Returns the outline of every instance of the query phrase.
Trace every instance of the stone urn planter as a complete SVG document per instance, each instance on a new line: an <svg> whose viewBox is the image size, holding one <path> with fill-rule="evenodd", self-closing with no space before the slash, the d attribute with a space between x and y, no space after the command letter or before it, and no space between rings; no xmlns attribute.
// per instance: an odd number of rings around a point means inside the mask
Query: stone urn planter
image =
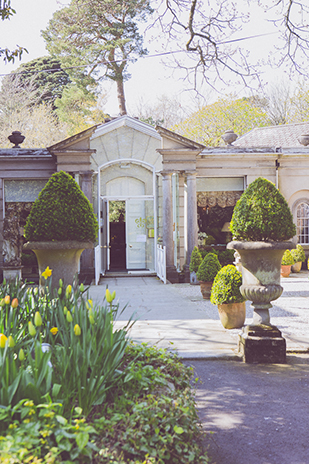
<svg viewBox="0 0 309 464"><path fill-rule="evenodd" d="M295 248L295 244L289 241L296 233L296 229L291 212L286 201L283 196L269 180L258 178L248 186L235 206L230 226L234 240L228 244L226 248L236 250L241 257L242 271L242 284L240 288L241 293L244 297L252 302L253 314L253 321L251 325L244 327L239 336L238 350L245 362L254 363L286 363L286 342L277 327L271 325L269 311L272 306L271 302L279 298L283 290L280 284L281 261L285 251Z"/></svg>
<svg viewBox="0 0 309 464"><path fill-rule="evenodd" d="M25 227L25 237L28 241L23 248L33 250L37 258L39 267L40 285L45 285L45 277L41 275L47 267L52 271L51 278L51 289L58 288L60 277L66 285L75 283L74 279L78 271L80 257L83 250L92 248L97 237L98 225L92 206L73 178L67 173L61 171L53 174L39 195L38 199L34 202Z"/></svg>
<svg viewBox="0 0 309 464"><path fill-rule="evenodd" d="M212 304L217 304L220 320L224 328L229 329L241 328L244 324L246 316L246 312L245 299L241 293L240 289L242 282L242 275L236 268L234 265L227 265L220 270L214 280L210 300Z"/></svg>
<svg viewBox="0 0 309 464"><path fill-rule="evenodd" d="M24 245L24 249L33 251L37 258L39 270L40 282L40 286L44 286L45 280L42 276L42 274L48 266L52 271L53 288L58 288L59 279L62 279L66 283L72 284L79 271L79 263L81 254L84 250L93 248L93 242L64 241L62 242L33 242L29 241Z"/></svg>

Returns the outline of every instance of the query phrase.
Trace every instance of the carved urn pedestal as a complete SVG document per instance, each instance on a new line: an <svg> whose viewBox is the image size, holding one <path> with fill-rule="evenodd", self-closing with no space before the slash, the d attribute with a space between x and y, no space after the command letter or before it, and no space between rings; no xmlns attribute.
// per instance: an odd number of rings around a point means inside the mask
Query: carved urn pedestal
<svg viewBox="0 0 309 464"><path fill-rule="evenodd" d="M239 353L245 362L252 363L286 363L286 342L278 328L270 324L269 308L272 307L271 301L275 300L281 296L283 289L280 284L280 280L281 262L283 254L286 249L292 249L296 246L291 242L246 242L234 241L227 244L227 248L236 250L239 254L241 258L243 283L240 289L243 296L248 300L252 301L253 313L253 321L252 325L243 327L242 331L239 335L238 347Z"/></svg>

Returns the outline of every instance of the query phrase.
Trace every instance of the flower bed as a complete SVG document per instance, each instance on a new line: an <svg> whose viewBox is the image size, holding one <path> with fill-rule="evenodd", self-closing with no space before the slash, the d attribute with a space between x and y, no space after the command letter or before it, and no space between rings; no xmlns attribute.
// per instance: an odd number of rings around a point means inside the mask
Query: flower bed
<svg viewBox="0 0 309 464"><path fill-rule="evenodd" d="M133 345L128 338L127 331L132 321L123 329L114 330L113 322L117 316L118 306L114 304L115 293L106 292L106 300L103 306L93 304L82 285L74 291L70 285L65 288L60 280L57 297L52 297L49 289L51 269L44 273L47 284L42 292L21 283L4 283L0 288L0 445L1 464L25 463L120 463L202 463L208 461L199 444L202 434L195 408L193 392L190 385L192 371L181 363L176 355L145 345Z"/></svg>

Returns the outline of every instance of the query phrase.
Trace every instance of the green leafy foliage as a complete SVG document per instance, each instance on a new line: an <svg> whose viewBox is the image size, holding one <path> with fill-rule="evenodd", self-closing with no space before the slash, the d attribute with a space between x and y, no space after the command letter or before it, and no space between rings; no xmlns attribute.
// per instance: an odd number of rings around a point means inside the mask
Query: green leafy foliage
<svg viewBox="0 0 309 464"><path fill-rule="evenodd" d="M269 119L266 113L251 102L244 98L238 99L231 95L225 98L221 98L216 102L202 108L180 123L172 127L171 130L207 146L212 146L225 145L221 137L225 131L233 129L236 134L240 136L256 127L265 126L269 125Z"/></svg>
<svg viewBox="0 0 309 464"><path fill-rule="evenodd" d="M18 78L22 84L27 85L30 81L37 90L40 97L38 104L44 102L52 105L53 109L55 109L54 103L57 98L61 97L63 89L71 82L68 74L61 68L61 64L59 60L53 57L47 56L43 56L30 61L19 66L16 72L19 73ZM14 74L12 74L12 75L14 79Z"/></svg>
<svg viewBox="0 0 309 464"><path fill-rule="evenodd" d="M286 250L283 255L281 264L284 265L290 266L294 264L294 259L292 254L290 250Z"/></svg>
<svg viewBox="0 0 309 464"><path fill-rule="evenodd" d="M189 268L190 272L197 272L198 268L202 261L202 257L199 251L198 247L195 246L191 254L190 264Z"/></svg>
<svg viewBox="0 0 309 464"><path fill-rule="evenodd" d="M25 236L28 241L65 241L69 240L88 241L96 242L97 237L98 225L92 206L77 184L71 176L63 171L61 171L52 175L46 185L40 193L38 198L34 203L26 222L25 231Z"/></svg>
<svg viewBox="0 0 309 464"><path fill-rule="evenodd" d="M304 262L306 259L305 253L303 248L302 245L298 244L297 245L296 249L292 249L291 252L293 258L295 263L300 262Z"/></svg>
<svg viewBox="0 0 309 464"><path fill-rule="evenodd" d="M196 276L197 274L197 279L201 281L209 282L213 281L218 272L221 268L220 261L219 263L218 256L214 253L208 253L203 260L199 267Z"/></svg>
<svg viewBox="0 0 309 464"><path fill-rule="evenodd" d="M214 280L211 292L211 295L210 299L211 303L218 305L223 304L239 303L245 301L245 299L240 292L240 287L242 284L242 276L240 272L232 265L225 266L219 271Z"/></svg>
<svg viewBox="0 0 309 464"><path fill-rule="evenodd" d="M230 229L235 240L256 241L283 241L292 238L296 233L296 228L293 222L292 214L284 197L274 185L266 179L260 177L250 184L236 204L230 225Z"/></svg>

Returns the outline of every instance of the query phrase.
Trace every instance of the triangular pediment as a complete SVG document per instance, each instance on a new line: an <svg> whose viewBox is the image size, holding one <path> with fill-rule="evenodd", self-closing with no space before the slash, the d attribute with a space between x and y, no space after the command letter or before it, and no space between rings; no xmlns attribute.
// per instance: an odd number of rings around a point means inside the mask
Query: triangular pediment
<svg viewBox="0 0 309 464"><path fill-rule="evenodd" d="M162 139L162 149L175 149L179 148L194 149L202 149L206 147L201 144L173 132L167 129L160 126L156 126L156 130L160 135Z"/></svg>

